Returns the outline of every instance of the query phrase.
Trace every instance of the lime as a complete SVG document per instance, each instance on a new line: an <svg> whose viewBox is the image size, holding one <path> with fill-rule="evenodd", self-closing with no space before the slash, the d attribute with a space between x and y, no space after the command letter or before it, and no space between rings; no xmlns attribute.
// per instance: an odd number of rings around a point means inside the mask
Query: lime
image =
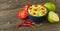
<svg viewBox="0 0 60 31"><path fill-rule="evenodd" d="M59 22L59 18L57 14L51 11L50 11L48 15L48 20L50 23L54 23Z"/></svg>
<svg viewBox="0 0 60 31"><path fill-rule="evenodd" d="M45 3L44 6L50 11L55 11L56 9L56 8L55 4L51 3Z"/></svg>

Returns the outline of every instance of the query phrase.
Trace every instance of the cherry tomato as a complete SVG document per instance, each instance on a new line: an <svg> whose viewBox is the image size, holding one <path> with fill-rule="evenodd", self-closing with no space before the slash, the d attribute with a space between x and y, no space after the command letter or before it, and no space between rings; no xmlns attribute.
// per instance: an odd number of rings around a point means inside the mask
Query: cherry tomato
<svg viewBox="0 0 60 31"><path fill-rule="evenodd" d="M24 11L25 10L29 9L27 8L31 6L30 4L26 4L24 7Z"/></svg>
<svg viewBox="0 0 60 31"><path fill-rule="evenodd" d="M20 10L18 13L18 18L25 19L28 15L27 11L24 10Z"/></svg>

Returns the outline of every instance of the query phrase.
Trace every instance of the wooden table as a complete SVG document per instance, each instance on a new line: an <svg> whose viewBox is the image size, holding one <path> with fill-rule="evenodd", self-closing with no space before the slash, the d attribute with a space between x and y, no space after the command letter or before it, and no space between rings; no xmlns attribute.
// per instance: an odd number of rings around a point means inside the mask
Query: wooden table
<svg viewBox="0 0 60 31"><path fill-rule="evenodd" d="M31 4L40 4L40 3L51 2L55 3L57 9L56 9L56 13L59 15L60 18L60 0L57 0L55 1L55 0L23 0L23 1L21 0L20 2L21 2L22 5L18 6L18 7L20 7L20 8L14 8L14 7L11 9L9 8L9 9L5 9L5 10L2 9L2 10L0 10L0 31L60 31L60 21L57 23L56 24L52 24L48 22L46 19L45 21L41 22L40 24L42 24L40 26L35 26L33 29L32 27L20 27L20 28L16 28L15 26L19 23L21 24L23 21L19 19L18 20L17 13L19 10L23 9L23 6L28 3L31 3ZM35 30L35 29L37 29ZM22 2L21 1L22 1Z"/></svg>

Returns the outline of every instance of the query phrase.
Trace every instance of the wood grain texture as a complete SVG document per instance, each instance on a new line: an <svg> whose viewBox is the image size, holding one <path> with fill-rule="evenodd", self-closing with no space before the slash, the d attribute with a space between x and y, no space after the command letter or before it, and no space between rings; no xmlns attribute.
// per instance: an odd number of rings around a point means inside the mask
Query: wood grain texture
<svg viewBox="0 0 60 31"><path fill-rule="evenodd" d="M60 19L60 0L4 0L0 0L0 31L34 31L38 30L36 31L60 31L60 20L59 23L54 24L50 24L47 20L43 21L42 20L42 25L40 26L35 26L35 28L29 27L23 27L17 28L15 27L19 22L20 24L23 23L23 21L19 19L18 20L17 13L18 11L23 9L23 6L28 3L33 4L39 4L47 2L51 2L55 3L57 10L56 8L56 12L59 16ZM10 3L8 2L10 1ZM17 1L19 2L16 2ZM16 7L16 5L17 5L17 6ZM8 7L7 8L7 6L8 6ZM4 9L4 10L3 11L3 9ZM36 30L35 30L35 29L36 29Z"/></svg>

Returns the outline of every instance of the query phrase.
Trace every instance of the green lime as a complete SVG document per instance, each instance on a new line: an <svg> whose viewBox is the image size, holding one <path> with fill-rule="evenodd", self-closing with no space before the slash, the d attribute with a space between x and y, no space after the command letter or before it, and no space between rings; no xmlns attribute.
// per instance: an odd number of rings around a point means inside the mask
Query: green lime
<svg viewBox="0 0 60 31"><path fill-rule="evenodd" d="M48 15L48 20L50 23L54 23L59 22L59 18L57 14L51 11L50 11Z"/></svg>
<svg viewBox="0 0 60 31"><path fill-rule="evenodd" d="M44 5L47 9L51 11L55 11L56 9L56 8L55 4L51 3L45 3Z"/></svg>

